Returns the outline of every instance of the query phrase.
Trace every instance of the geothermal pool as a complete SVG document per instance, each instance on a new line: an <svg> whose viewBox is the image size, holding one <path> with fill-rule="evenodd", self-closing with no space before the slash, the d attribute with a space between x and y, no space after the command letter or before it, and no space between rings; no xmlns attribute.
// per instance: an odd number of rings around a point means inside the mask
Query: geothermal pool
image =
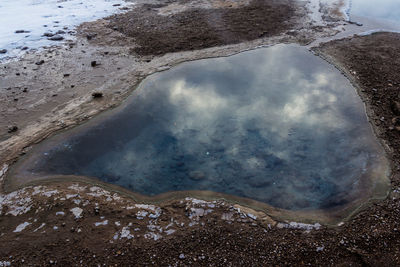
<svg viewBox="0 0 400 267"><path fill-rule="evenodd" d="M140 85L124 105L100 116L87 123L58 135L36 146L14 169L13 176L34 179L56 175L72 175L95 177L103 181L119 185L138 193L151 196L170 191L207 190L255 200L280 208L293 210L328 209L344 206L360 198L372 197L378 189L387 188L389 167L383 149L375 137L366 116L363 104L350 82L332 66L302 47L294 45L277 45L272 47L258 49L223 58L208 59L185 63L166 71L149 76Z"/></svg>

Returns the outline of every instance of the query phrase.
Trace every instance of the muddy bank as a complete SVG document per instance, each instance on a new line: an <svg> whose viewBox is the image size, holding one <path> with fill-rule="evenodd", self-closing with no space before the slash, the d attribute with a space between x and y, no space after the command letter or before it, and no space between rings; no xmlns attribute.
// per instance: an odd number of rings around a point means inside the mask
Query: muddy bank
<svg viewBox="0 0 400 267"><path fill-rule="evenodd" d="M194 6L188 9L183 3L189 1L167 1L176 2L172 8L168 3L146 4L125 14L110 17L108 27L134 39L137 46L131 50L140 55L160 55L173 52L192 50L237 43L280 34L293 28L298 22L301 16L305 15L304 9L292 1L267 1L253 0L248 3L229 1L223 7L221 3L205 3Z"/></svg>

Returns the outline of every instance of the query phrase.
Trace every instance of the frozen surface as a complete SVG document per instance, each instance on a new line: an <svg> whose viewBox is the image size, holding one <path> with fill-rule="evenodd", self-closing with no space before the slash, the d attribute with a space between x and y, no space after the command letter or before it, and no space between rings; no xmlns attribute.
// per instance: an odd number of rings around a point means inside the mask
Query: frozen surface
<svg viewBox="0 0 400 267"><path fill-rule="evenodd" d="M8 53L0 53L0 59L7 57L15 56L23 52L22 48L27 47L31 49L54 45L60 43L57 41L52 41L43 36L44 33L55 33L60 30L66 32L60 35L67 39L73 39L74 27L85 21L92 21L112 14L121 10L120 8L127 5L124 1L118 0L0 0L0 50L6 49ZM25 31L22 33L16 33L16 31Z"/></svg>
<svg viewBox="0 0 400 267"><path fill-rule="evenodd" d="M386 164L382 149L374 136L366 117L363 104L350 84L336 69L304 48L287 45L280 45L247 52L230 57L203 60L183 64L170 70L148 77L134 93L125 107L113 112L113 116L100 118L46 141L37 147L22 167L22 175L42 176L51 174L82 175L96 177L107 182L114 183L144 194L153 195L169 191L192 190L210 190L254 199L287 209L328 208L344 204L364 193L365 186L362 182L372 177L378 179L385 176ZM97 187L91 187L91 194L99 194Z"/></svg>

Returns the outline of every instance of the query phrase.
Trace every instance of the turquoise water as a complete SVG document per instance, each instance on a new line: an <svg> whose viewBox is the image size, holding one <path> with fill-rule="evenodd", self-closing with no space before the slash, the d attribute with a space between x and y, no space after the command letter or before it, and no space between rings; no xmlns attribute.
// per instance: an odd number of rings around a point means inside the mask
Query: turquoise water
<svg viewBox="0 0 400 267"><path fill-rule="evenodd" d="M279 45L255 50L224 58L209 59L185 63L164 72L155 74L145 79L123 107L89 124L59 135L35 148L22 168L31 176L51 175L55 174L91 176L148 195L154 195L165 192L187 190L209 190L254 199L277 207L295 210L329 208L341 206L356 198L362 190L364 180L382 166L383 151L374 136L366 117L363 105L350 83L333 67L314 55L304 48L292 45Z"/></svg>

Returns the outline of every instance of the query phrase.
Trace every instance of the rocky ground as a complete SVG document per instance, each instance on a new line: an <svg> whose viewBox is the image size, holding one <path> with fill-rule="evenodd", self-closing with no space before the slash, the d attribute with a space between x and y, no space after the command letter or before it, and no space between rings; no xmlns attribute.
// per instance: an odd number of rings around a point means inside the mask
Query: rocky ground
<svg viewBox="0 0 400 267"><path fill-rule="evenodd" d="M332 35L340 22L334 19L334 12L325 14L325 19L331 21L323 27L307 19L305 5L292 6L285 1L212 1L152 1L125 14L80 26L80 38L64 48L29 54L19 61L2 64L0 71L0 179L8 192L0 193L0 266L79 266L208 265L212 266L263 265L312 265L359 266L372 265L399 266L400 226L400 197L398 155L400 120L400 105L398 99L400 64L398 56L400 48L400 34L380 33L332 41L314 49L316 53L338 67L354 83L366 105L369 117L393 164L391 195L385 200L366 207L350 220L332 229L318 224L304 224L292 222L278 222L263 213L222 201L205 201L191 198L179 199L151 205L138 202L128 193L83 182L76 183L61 181L27 187L11 192L17 186L3 181L8 166L32 145L58 130L73 126L122 101L146 75L168 68L183 61L216 56L223 56L259 46L284 42L308 43L318 37ZM242 27L230 13L255 19ZM214 17L216 23L206 26L204 22ZM265 22L277 23L272 27ZM208 26L207 32L199 29ZM181 29L186 35L179 36ZM165 45L155 46L159 41Z"/></svg>

